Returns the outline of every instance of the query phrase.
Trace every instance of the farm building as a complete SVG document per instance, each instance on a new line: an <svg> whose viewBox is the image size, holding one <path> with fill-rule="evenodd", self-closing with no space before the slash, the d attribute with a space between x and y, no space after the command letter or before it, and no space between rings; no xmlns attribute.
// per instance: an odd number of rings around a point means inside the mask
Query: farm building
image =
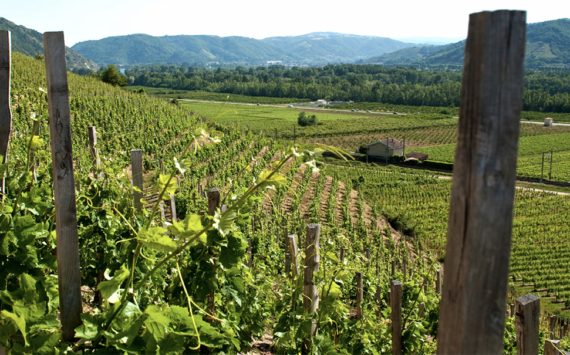
<svg viewBox="0 0 570 355"><path fill-rule="evenodd" d="M327 101L323 99L320 99L316 101L316 104L322 104L326 105L327 103Z"/></svg>
<svg viewBox="0 0 570 355"><path fill-rule="evenodd" d="M423 162L424 161L428 159L428 155L423 153L415 152L411 152L406 154L406 159L416 159Z"/></svg>
<svg viewBox="0 0 570 355"><path fill-rule="evenodd" d="M371 157L377 157L388 158L394 155L404 155L405 151L405 142L399 141L393 138L387 138L387 139L368 144L367 146L368 150L368 155Z"/></svg>
<svg viewBox="0 0 570 355"><path fill-rule="evenodd" d="M553 119L549 117L545 118L544 122L544 126L552 126L553 122Z"/></svg>

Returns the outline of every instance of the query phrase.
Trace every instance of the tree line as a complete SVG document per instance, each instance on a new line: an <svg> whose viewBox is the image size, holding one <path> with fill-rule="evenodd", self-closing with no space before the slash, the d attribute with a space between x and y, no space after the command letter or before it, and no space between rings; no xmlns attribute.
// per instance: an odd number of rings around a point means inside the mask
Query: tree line
<svg viewBox="0 0 570 355"><path fill-rule="evenodd" d="M244 67L211 69L178 65L133 66L125 71L131 84L144 86L185 90L197 90L254 96L307 99L312 101L323 99L336 101L375 102L416 106L434 106L455 107L459 106L462 74L460 71L443 70L423 71L415 68L397 67L385 67L378 65L365 65L345 64L306 68L276 66L249 68ZM551 112L570 112L570 71L526 71L523 110Z"/></svg>

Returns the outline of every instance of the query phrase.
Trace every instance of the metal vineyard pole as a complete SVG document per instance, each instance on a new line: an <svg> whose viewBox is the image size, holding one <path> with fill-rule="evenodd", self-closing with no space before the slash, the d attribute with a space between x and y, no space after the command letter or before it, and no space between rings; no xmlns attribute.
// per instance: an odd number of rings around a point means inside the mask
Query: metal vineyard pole
<svg viewBox="0 0 570 355"><path fill-rule="evenodd" d="M2 163L6 164L8 153L10 136L12 129L11 101L10 96L11 74L11 32L3 30L0 33L0 156L2 156ZM5 194L5 178L3 174L0 184L1 192Z"/></svg>
<svg viewBox="0 0 570 355"><path fill-rule="evenodd" d="M455 156L454 176L452 188L445 265L445 274L440 313L437 354L498 354L503 352L503 344L515 189L517 154L523 91L524 59L526 36L526 11L503 11L471 13L465 51L465 63L463 73L458 141Z"/></svg>
<svg viewBox="0 0 570 355"><path fill-rule="evenodd" d="M65 51L64 32L48 32L43 35L44 44L50 126L50 137L51 143L57 243L58 278L60 306L60 317L62 325L63 339L67 341L73 341L75 334L75 328L82 323L80 315L82 311L80 267L77 220L75 198L75 186L73 166L69 97Z"/></svg>

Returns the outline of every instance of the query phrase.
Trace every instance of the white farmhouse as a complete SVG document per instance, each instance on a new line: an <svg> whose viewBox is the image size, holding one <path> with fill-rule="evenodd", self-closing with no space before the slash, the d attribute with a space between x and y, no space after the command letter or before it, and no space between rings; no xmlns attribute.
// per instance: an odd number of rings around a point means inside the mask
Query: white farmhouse
<svg viewBox="0 0 570 355"><path fill-rule="evenodd" d="M405 155L405 142L402 142L393 138L387 138L387 139L368 144L367 146L368 150L368 155L371 157L376 157L389 158L395 155Z"/></svg>

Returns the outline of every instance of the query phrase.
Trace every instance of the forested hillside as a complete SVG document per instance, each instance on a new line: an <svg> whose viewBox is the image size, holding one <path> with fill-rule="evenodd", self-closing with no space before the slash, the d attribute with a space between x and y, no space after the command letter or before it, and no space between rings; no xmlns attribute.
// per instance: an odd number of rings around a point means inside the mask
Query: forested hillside
<svg viewBox="0 0 570 355"><path fill-rule="evenodd" d="M459 106L462 75L459 71L421 71L414 68L389 68L378 65L329 65L319 68L288 68L281 66L251 68L221 69L211 70L202 68L171 65L132 67L125 72L132 77L134 85L191 90L198 90L256 96L300 98L314 101L318 99L365 102L377 102L416 106ZM527 71L525 80L524 110L551 112L570 112L570 72L543 72Z"/></svg>
<svg viewBox="0 0 570 355"><path fill-rule="evenodd" d="M226 64L259 65L271 61L280 61L291 64L319 64L333 62L348 62L392 51L412 45L387 38L338 34L334 33L313 33L308 35L284 37L272 37L261 40L244 37L223 37L204 35L187 35L156 37L144 34L110 37L99 40L80 42L72 47L76 51L100 64L116 64L128 66L144 64L177 63L202 66L209 63Z"/></svg>
<svg viewBox="0 0 570 355"><path fill-rule="evenodd" d="M570 19L560 19L551 21L529 24L527 30L527 44L525 58L526 69L550 70L555 69L570 69ZM463 66L465 40L457 43L443 46L422 46L403 49L362 61L362 63L377 63L390 66L397 65L412 65L422 68L459 68Z"/></svg>
<svg viewBox="0 0 570 355"><path fill-rule="evenodd" d="M0 17L0 30L7 30L11 31L12 45L12 51L18 52L32 57L38 54L43 54L43 35L37 31L16 24L4 18ZM85 58L70 48L66 47L66 56L67 64L69 69L81 68L90 69L95 71L99 69L99 67L96 63L89 59Z"/></svg>

